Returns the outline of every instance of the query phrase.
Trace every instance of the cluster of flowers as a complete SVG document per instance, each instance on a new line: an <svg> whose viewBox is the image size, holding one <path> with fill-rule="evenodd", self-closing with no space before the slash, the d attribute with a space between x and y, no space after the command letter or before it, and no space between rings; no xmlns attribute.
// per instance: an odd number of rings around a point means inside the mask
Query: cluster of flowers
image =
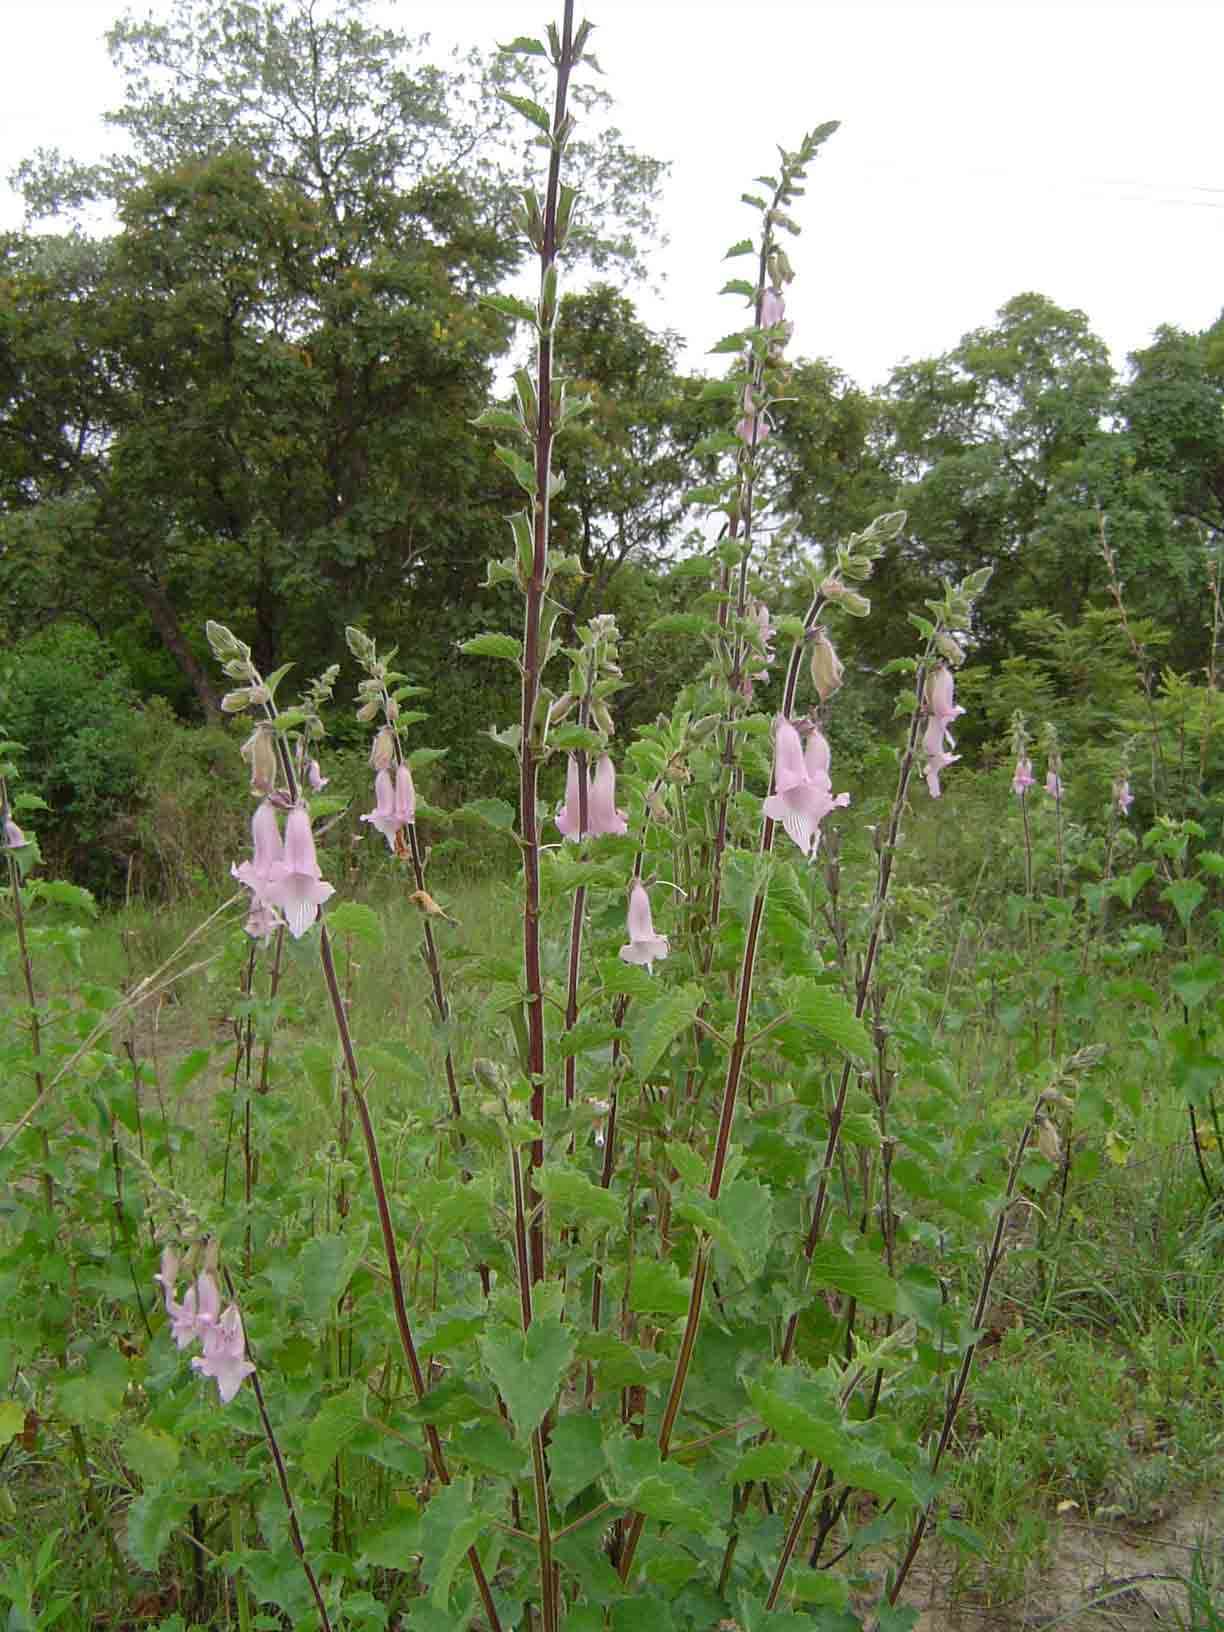
<svg viewBox="0 0 1224 1632"><path fill-rule="evenodd" d="M1031 761L1026 755L1021 755L1017 761L1012 782L1013 792L1021 797L1036 784ZM1135 800L1126 776L1118 776L1113 783L1112 795L1114 806L1119 815L1125 818ZM1056 801L1063 799L1064 789L1058 769L1052 766L1048 770L1043 790Z"/></svg>
<svg viewBox="0 0 1224 1632"><path fill-rule="evenodd" d="M247 934L263 940L283 922L295 938L301 937L316 920L320 906L334 893L334 887L323 880L317 859L309 812L304 804L298 802L289 809L282 838L276 804L270 796L260 803L252 819L252 859L230 867L233 876L251 891L251 902L246 925Z"/></svg>
<svg viewBox="0 0 1224 1632"><path fill-rule="evenodd" d="M234 1398L246 1377L254 1372L255 1366L246 1356L245 1334L237 1305L232 1304L222 1312L219 1288L213 1274L206 1269L187 1290L180 1304L176 1299L179 1261L173 1250L167 1246L163 1253L160 1272L153 1278L161 1285L172 1337L180 1351L197 1341L202 1343L203 1353L192 1358L192 1368L202 1375L216 1380L221 1403L227 1404Z"/></svg>

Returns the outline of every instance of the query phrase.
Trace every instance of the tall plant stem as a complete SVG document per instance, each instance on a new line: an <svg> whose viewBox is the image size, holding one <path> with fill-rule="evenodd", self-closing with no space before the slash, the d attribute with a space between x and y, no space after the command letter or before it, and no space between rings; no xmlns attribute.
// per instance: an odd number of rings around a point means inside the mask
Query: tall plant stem
<svg viewBox="0 0 1224 1632"><path fill-rule="evenodd" d="M424 959L430 975L434 1004L440 1023L445 1027L449 1019L449 1009L435 937L428 917L423 918ZM451 1041L448 1033L446 1040L444 1063L448 1094L452 1115L456 1120L463 1114ZM411 822L407 827L410 858L417 890L425 892L425 873L424 858L415 824Z"/></svg>
<svg viewBox="0 0 1224 1632"><path fill-rule="evenodd" d="M390 1283L397 1330L413 1388L419 1402L427 1394L426 1383L410 1325L388 1196L383 1178L377 1142L361 1080L326 924L320 921L320 950L322 967L337 1026L349 1085L362 1129ZM492 1632L501 1632L501 1624L476 1546L467 1550L467 1558ZM436 1426L426 1423L425 1433L435 1474L442 1486L452 1482Z"/></svg>
<svg viewBox="0 0 1224 1632"><path fill-rule="evenodd" d="M906 745L899 768L897 785L886 834L878 848L878 867L869 938L856 985L854 1015L861 1020L867 1008L883 930L902 815L906 803L922 720L925 682L930 656L929 649L917 665L914 703ZM804 1257L810 1261L823 1232L829 1178L838 1150L846 1100L854 1068L849 1059L843 1067L837 1094L829 1115L829 1129L813 1209L813 1215L804 1246ZM793 1352L799 1319L797 1312L790 1317L779 1355L783 1364L788 1363Z"/></svg>
<svg viewBox="0 0 1224 1632"><path fill-rule="evenodd" d="M537 749L537 715L545 654L542 621L548 560L552 444L554 439L552 382L557 212L569 76L573 61L573 0L565 0L554 104L548 176L539 253L541 293L536 376L537 423L534 466L535 488L532 516L532 565L525 592L520 728L519 832L523 858L523 939L527 1034L526 1070L531 1089L531 1115L543 1130L546 1120L544 1004L540 946L540 844L537 808L537 790L540 755ZM530 1233L531 1274L536 1282L545 1276L545 1228L542 1213L532 1222ZM544 1163L544 1137L530 1147L529 1176ZM538 1199L531 1188L528 1202L533 1209Z"/></svg>
<svg viewBox="0 0 1224 1632"><path fill-rule="evenodd" d="M729 1052L717 1133L707 1181L707 1197L712 1202L719 1200L748 1045L753 986L767 891L763 886L754 897L738 980L735 1028ZM658 1434L658 1446L662 1460L668 1458L674 1426L679 1415L699 1330L709 1267L711 1239L703 1233L698 1243L687 1317ZM634 1513L626 1532L618 1568L623 1580L627 1580L645 1521L643 1514ZM784 713L793 708L803 644L797 641L791 655L784 692ZM765 816L760 841L761 855L770 854L777 825ZM818 594L805 617L805 629L814 626L823 602Z"/></svg>
<svg viewBox="0 0 1224 1632"><path fill-rule="evenodd" d="M312 1593L323 1632L331 1632L331 1625L319 1583L306 1552L285 1463L270 1420L256 1370L250 1373L250 1380L264 1432L274 1464L282 1496L287 1512L290 1540Z"/></svg>

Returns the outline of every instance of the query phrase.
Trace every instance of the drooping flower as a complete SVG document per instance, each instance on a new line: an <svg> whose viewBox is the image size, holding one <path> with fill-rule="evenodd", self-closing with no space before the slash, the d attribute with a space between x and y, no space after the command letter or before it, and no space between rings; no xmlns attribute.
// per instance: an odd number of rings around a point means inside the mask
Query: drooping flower
<svg viewBox="0 0 1224 1632"><path fill-rule="evenodd" d="M317 918L319 909L334 893L334 887L323 880L317 859L309 812L303 804L297 804L288 814L285 830L283 859L272 867L272 881L264 892L264 900L282 911L292 936L296 939L301 937Z"/></svg>
<svg viewBox="0 0 1224 1632"><path fill-rule="evenodd" d="M14 850L25 847L29 842L16 822L10 817L6 817L3 826L4 837L3 848Z"/></svg>
<svg viewBox="0 0 1224 1632"><path fill-rule="evenodd" d="M772 428L765 410L757 406L750 384L744 387L742 402L743 416L735 425L735 435L749 447L763 443L770 434Z"/></svg>
<svg viewBox="0 0 1224 1632"><path fill-rule="evenodd" d="M627 963L643 964L650 970L654 960L664 958L669 955L669 943L667 938L655 935L648 895L641 883L635 880L630 892L627 916L629 943L619 949L619 957Z"/></svg>
<svg viewBox="0 0 1224 1632"><path fill-rule="evenodd" d="M359 819L370 824L385 837L389 847L394 851L395 843L395 834L400 824L395 812L395 786L389 770L385 768L378 770L375 776L375 810L364 814Z"/></svg>
<svg viewBox="0 0 1224 1632"><path fill-rule="evenodd" d="M236 1305L232 1303L203 1334L203 1354L192 1359L192 1368L201 1374L217 1380L221 1404L229 1404L246 1378L256 1370L254 1364L246 1358L245 1336L240 1315Z"/></svg>
<svg viewBox="0 0 1224 1632"><path fill-rule="evenodd" d="M580 813L580 774L576 756L571 754L567 760L566 794L565 799L555 818L557 826L566 839L572 840L609 834L622 835L628 831L626 813L615 806L615 768L609 755L602 754L588 777L587 829L582 831Z"/></svg>
<svg viewBox="0 0 1224 1632"><path fill-rule="evenodd" d="M401 763L396 772L394 810L403 825L413 825L415 821L415 790L409 766L405 763Z"/></svg>
<svg viewBox="0 0 1224 1632"><path fill-rule="evenodd" d="M950 723L964 713L964 709L954 702L954 676L949 668L941 663L928 673L925 688L925 704L929 719L923 739L923 746L926 757L924 772L931 797L941 797L940 773L961 757L947 751L956 745L950 733Z"/></svg>
<svg viewBox="0 0 1224 1632"><path fill-rule="evenodd" d="M1045 792L1057 801L1062 799L1064 791L1060 776L1054 769L1049 768L1045 784Z"/></svg>
<svg viewBox="0 0 1224 1632"><path fill-rule="evenodd" d="M814 639L810 664L813 683L822 702L826 702L843 685L844 667L824 629L818 626L814 631Z"/></svg>
<svg viewBox="0 0 1224 1632"><path fill-rule="evenodd" d="M628 826L625 812L616 808L615 799L615 768L611 757L606 753L599 757L592 776L588 804L591 836L609 834L622 835L627 832Z"/></svg>
<svg viewBox="0 0 1224 1632"><path fill-rule="evenodd" d="M330 779L322 775L318 759L311 759L307 766L307 782L312 791L319 792L328 785Z"/></svg>
<svg viewBox="0 0 1224 1632"><path fill-rule="evenodd" d="M283 926L284 920L274 907L253 898L244 927L245 933L254 940L266 942L275 931Z"/></svg>
<svg viewBox="0 0 1224 1632"><path fill-rule="evenodd" d="M1022 796L1027 790L1035 785L1031 762L1028 757L1023 755L1018 758L1012 782L1013 792L1018 796Z"/></svg>
<svg viewBox="0 0 1224 1632"><path fill-rule="evenodd" d="M770 328L782 321L785 314L785 300L781 291L768 287L763 294L761 307L760 328Z"/></svg>
<svg viewBox="0 0 1224 1632"><path fill-rule="evenodd" d="M1127 817L1134 800L1127 777L1121 776L1114 781L1113 792L1114 802L1120 816Z"/></svg>
<svg viewBox="0 0 1224 1632"><path fill-rule="evenodd" d="M252 906L270 904L267 892L273 881L275 868L283 861L283 845L276 808L265 798L256 809L252 818L252 859L231 866L232 876L252 891Z"/></svg>
<svg viewBox="0 0 1224 1632"><path fill-rule="evenodd" d="M805 748L794 725L786 718L779 718L775 734L774 791L764 802L764 813L770 820L780 823L806 856L814 856L819 844L821 822L832 810L849 804L849 793L842 793L834 797L829 773L830 757L829 745L818 728L813 727Z"/></svg>
<svg viewBox="0 0 1224 1632"><path fill-rule="evenodd" d="M176 1301L179 1260L171 1247L163 1250L160 1272L153 1278L162 1286L166 1313L169 1318L172 1338L180 1350L197 1340L202 1340L217 1321L220 1309L219 1289L213 1276L206 1270L185 1293L181 1304Z"/></svg>

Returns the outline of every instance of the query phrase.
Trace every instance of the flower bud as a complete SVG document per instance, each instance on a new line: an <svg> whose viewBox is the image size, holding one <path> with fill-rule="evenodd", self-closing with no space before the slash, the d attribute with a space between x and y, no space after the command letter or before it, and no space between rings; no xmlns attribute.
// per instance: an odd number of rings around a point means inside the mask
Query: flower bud
<svg viewBox="0 0 1224 1632"><path fill-rule="evenodd" d="M846 587L837 576L830 575L823 580L819 587L819 592L826 600L839 601L847 592Z"/></svg>
<svg viewBox="0 0 1224 1632"><path fill-rule="evenodd" d="M486 1088L496 1090L502 1087L501 1073L495 1062L483 1057L476 1057L472 1062L472 1072L476 1081Z"/></svg>
<svg viewBox="0 0 1224 1632"><path fill-rule="evenodd" d="M574 694L570 692L565 692L552 703L549 715L549 725L555 725L563 721L571 713L576 700Z"/></svg>
<svg viewBox="0 0 1224 1632"><path fill-rule="evenodd" d="M242 756L248 765L250 773L250 791L256 795L263 796L274 791L278 768L278 762L273 732L270 727L262 724L256 727L241 748Z"/></svg>
<svg viewBox="0 0 1224 1632"><path fill-rule="evenodd" d="M935 644L939 652L948 662L958 667L964 662L965 656L964 648L949 633L941 630L936 636Z"/></svg>
<svg viewBox="0 0 1224 1632"><path fill-rule="evenodd" d="M235 714L244 711L254 700L254 688L249 687L227 692L221 699L221 708L224 713Z"/></svg>
<svg viewBox="0 0 1224 1632"><path fill-rule="evenodd" d="M817 628L811 656L811 676L821 701L825 702L843 685L844 667L829 639L822 628Z"/></svg>
<svg viewBox="0 0 1224 1632"><path fill-rule="evenodd" d="M843 607L848 615L859 618L870 616L871 604L869 599L855 592L845 591L841 598Z"/></svg>
<svg viewBox="0 0 1224 1632"><path fill-rule="evenodd" d="M396 741L395 734L391 727L385 725L375 734L369 757L370 766L376 771L389 770L396 762Z"/></svg>

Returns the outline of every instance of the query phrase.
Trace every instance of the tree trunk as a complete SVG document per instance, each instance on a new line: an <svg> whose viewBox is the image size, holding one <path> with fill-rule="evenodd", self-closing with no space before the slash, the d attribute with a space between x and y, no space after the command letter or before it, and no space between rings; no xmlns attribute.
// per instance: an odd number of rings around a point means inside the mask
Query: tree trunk
<svg viewBox="0 0 1224 1632"><path fill-rule="evenodd" d="M186 640L176 612L161 584L142 573L136 573L133 584L163 644L191 685L207 718L213 723L221 718L220 696Z"/></svg>

